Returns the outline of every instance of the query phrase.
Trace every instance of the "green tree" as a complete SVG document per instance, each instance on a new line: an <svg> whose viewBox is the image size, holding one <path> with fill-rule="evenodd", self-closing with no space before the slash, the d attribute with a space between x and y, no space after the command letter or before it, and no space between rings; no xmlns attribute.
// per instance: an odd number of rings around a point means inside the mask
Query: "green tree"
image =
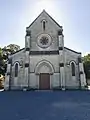
<svg viewBox="0 0 90 120"><path fill-rule="evenodd" d="M0 89L3 87L2 82L2 81L4 77L3 76L5 75L4 66L4 62L2 49L0 47Z"/></svg>
<svg viewBox="0 0 90 120"><path fill-rule="evenodd" d="M20 46L14 44L10 44L10 45L3 47L5 48L0 48L0 88L4 87L2 85L2 80L5 80L2 78L4 78L6 70L6 62L8 58L8 55L10 55L19 50L20 48Z"/></svg>
<svg viewBox="0 0 90 120"><path fill-rule="evenodd" d="M0 47L0 74L4 75L4 62L2 49Z"/></svg>
<svg viewBox="0 0 90 120"><path fill-rule="evenodd" d="M84 69L86 76L87 79L90 79L90 54L89 54L83 57L84 66Z"/></svg>
<svg viewBox="0 0 90 120"><path fill-rule="evenodd" d="M4 53L2 54L7 56L14 53L20 49L20 46L19 46L15 44L11 44L7 46L6 45L3 49L2 47L3 52Z"/></svg>
<svg viewBox="0 0 90 120"><path fill-rule="evenodd" d="M19 46L15 44L11 44L7 46L6 45L3 49L2 47L2 55L3 63L4 71L3 71L5 75L6 69L6 62L8 58L8 55L10 55L14 53L20 49L20 46Z"/></svg>

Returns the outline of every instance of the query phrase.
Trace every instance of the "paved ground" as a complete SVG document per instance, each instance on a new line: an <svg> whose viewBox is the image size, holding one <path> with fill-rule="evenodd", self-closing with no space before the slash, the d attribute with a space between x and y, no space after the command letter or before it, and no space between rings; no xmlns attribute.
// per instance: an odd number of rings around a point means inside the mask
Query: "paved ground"
<svg viewBox="0 0 90 120"><path fill-rule="evenodd" d="M25 92L19 91L15 91L11 92L9 91L7 92L0 92L0 120L90 120L90 91L54 91L40 91L42 92L35 91L37 92L29 91Z"/></svg>

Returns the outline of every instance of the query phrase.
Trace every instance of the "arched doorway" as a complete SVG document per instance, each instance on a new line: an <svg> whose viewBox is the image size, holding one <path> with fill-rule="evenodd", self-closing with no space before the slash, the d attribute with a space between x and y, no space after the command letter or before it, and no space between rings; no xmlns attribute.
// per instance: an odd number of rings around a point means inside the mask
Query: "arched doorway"
<svg viewBox="0 0 90 120"><path fill-rule="evenodd" d="M40 62L36 65L35 72L35 74L39 75L39 89L44 90L49 90L50 88L50 75L54 73L54 69L51 63L45 60L44 60Z"/></svg>

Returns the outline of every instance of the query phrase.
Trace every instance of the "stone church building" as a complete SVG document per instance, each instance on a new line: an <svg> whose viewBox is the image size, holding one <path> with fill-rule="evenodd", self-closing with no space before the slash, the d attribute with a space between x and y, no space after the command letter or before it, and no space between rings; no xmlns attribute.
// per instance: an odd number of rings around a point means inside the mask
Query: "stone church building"
<svg viewBox="0 0 90 120"><path fill-rule="evenodd" d="M7 71L5 77L4 89L7 90L19 90L28 89L26 90L35 89L45 90L54 89L75 89L84 88L86 84L85 73L84 74L83 64L81 58L81 53L75 51L68 48L64 47L64 40L63 29L44 9L41 14L26 28L25 44L25 48L21 49L8 57L7 67Z"/></svg>

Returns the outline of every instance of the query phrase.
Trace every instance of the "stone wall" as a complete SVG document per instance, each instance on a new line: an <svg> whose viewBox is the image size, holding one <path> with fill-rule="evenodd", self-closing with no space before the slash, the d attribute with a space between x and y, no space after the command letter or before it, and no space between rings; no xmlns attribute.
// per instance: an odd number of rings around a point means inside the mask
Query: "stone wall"
<svg viewBox="0 0 90 120"><path fill-rule="evenodd" d="M80 85L79 72L78 58L78 57L82 55L71 51L64 48L65 56L65 76L66 82L66 86L71 87L75 87L73 86L78 87ZM72 74L70 62L74 62L75 64L75 76L72 76Z"/></svg>
<svg viewBox="0 0 90 120"><path fill-rule="evenodd" d="M9 85L13 88L17 86L18 87L22 87L24 84L25 83L24 78L24 74L25 70L24 72L25 67L24 63L25 55L24 51L25 53L24 49L21 51L16 53L11 56L12 60L12 64L11 75L11 80L10 84L12 85ZM19 77L15 78L15 65L17 62L19 67L17 68L19 68L18 71L18 76Z"/></svg>
<svg viewBox="0 0 90 120"><path fill-rule="evenodd" d="M50 50L54 50L58 49L58 30L62 29L57 25L56 25L54 21L49 17L48 16L46 13L42 13L44 14L41 14L37 20L35 21L34 22L27 30L31 31L31 41L30 45L31 43L30 49L33 51L40 51L43 50L41 51L48 50L46 51ZM40 34L43 34L41 33L46 33L50 35L52 39L52 44L50 45L51 46L45 49L40 48L37 44L37 39ZM42 20L45 19L46 20L46 24L45 31L43 31L42 24Z"/></svg>

